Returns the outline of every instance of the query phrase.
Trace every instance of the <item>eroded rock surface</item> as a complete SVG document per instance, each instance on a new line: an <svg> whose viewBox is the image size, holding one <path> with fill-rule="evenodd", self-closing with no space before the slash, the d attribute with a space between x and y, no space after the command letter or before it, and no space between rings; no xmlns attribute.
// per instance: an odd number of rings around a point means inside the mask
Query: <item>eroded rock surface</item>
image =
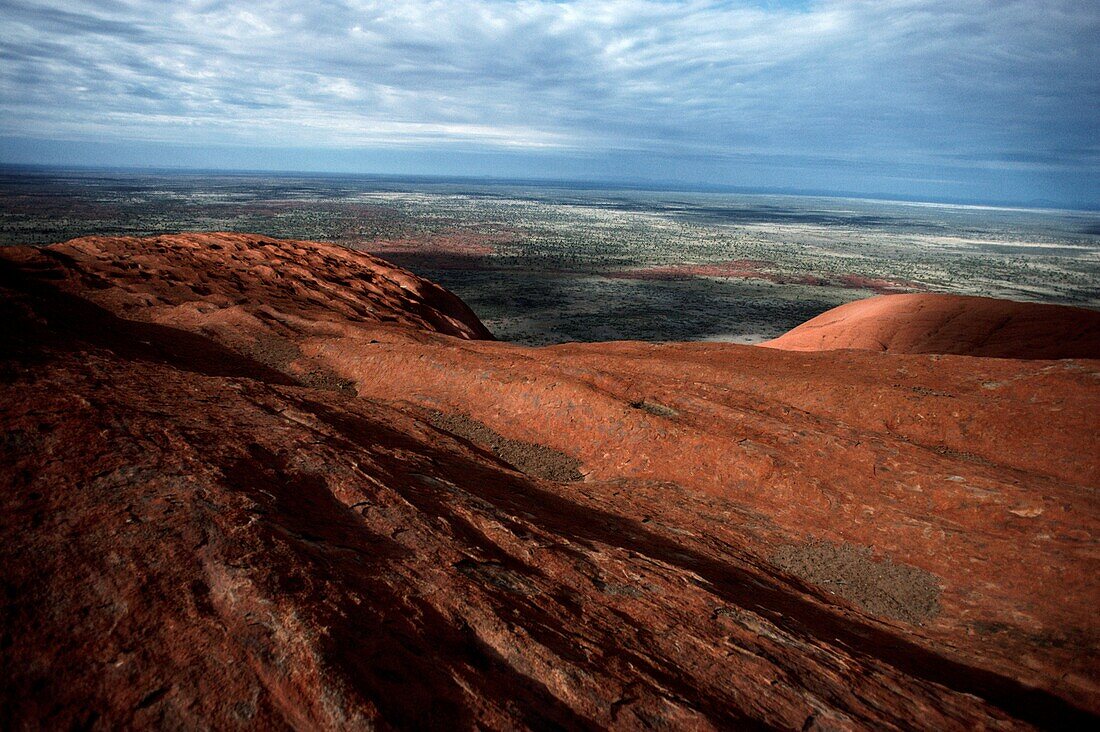
<svg viewBox="0 0 1100 732"><path fill-rule="evenodd" d="M0 716L14 727L397 727L935 729L1095 726L1100 706L1097 654L1100 361L1035 361L858 352L801 353L726 344L584 344L532 349L491 341L472 313L445 291L369 256L332 246L212 233L138 239L81 239L47 249L0 249L0 313L6 328L0 372L3 602L0 611ZM542 473L509 450L559 459L560 472ZM837 582L855 581L859 592L838 591Z"/></svg>

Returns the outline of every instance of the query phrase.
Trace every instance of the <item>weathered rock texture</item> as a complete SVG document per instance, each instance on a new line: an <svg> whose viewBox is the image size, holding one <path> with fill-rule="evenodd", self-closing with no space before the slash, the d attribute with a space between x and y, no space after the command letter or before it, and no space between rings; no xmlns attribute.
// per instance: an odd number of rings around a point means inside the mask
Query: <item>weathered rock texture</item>
<svg viewBox="0 0 1100 732"><path fill-rule="evenodd" d="M1100 361L1032 361L858 352L801 353L726 344L592 344L533 349L495 342L454 296L375 258L328 245L214 234L131 239L83 239L48 248L0 250L2 456L0 718L15 728L368 728L626 728L945 729L1096 726L1100 706L1097 654Z"/></svg>
<svg viewBox="0 0 1100 732"><path fill-rule="evenodd" d="M1019 302L979 297L923 293L883 295L849 303L833 309L764 344L769 347L798 351L853 349L914 354L947 354L1020 359L1100 358L1100 312L1080 308Z"/></svg>

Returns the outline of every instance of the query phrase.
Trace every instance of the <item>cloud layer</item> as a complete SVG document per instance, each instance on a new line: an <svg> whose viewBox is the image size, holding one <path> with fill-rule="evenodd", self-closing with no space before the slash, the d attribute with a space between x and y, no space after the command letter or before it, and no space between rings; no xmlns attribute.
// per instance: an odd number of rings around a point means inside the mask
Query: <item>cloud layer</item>
<svg viewBox="0 0 1100 732"><path fill-rule="evenodd" d="M408 2L246 0L162 3L158 0L0 2L4 33L0 34L0 135L7 137L330 149L387 148L562 154L648 155L737 160L740 155L784 165L932 166L1054 174L1100 172L1100 5L1068 0L822 0L818 2L666 2L635 0Z"/></svg>

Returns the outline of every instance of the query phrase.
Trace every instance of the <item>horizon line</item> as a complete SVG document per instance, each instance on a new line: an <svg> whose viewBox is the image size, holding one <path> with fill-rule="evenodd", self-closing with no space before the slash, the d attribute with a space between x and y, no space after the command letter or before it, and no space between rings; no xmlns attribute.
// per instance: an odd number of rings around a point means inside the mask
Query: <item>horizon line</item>
<svg viewBox="0 0 1100 732"><path fill-rule="evenodd" d="M698 181L686 181L619 178L568 178L414 173L359 172L265 168L246 168L183 166L144 166L88 164L62 164L10 162L0 160L0 171L109 172L161 174L280 176L322 177L356 179L377 179L414 182L463 182L503 185L507 184L574 189L631 190L676 193L723 193L766 196L787 196L801 198L822 198L909 205L948 206L1010 211L1100 213L1100 204L1059 204L1041 199L1027 201L1016 199L970 199L954 197L930 198L884 193L776 186L746 186Z"/></svg>

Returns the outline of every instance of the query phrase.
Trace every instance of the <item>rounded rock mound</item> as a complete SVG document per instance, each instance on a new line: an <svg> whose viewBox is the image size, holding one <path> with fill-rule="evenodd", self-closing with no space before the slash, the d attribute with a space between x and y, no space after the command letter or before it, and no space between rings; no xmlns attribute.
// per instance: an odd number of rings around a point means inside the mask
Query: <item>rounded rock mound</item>
<svg viewBox="0 0 1100 732"><path fill-rule="evenodd" d="M331 243L277 239L263 235L226 232L193 232L142 237L87 236L41 248L6 246L2 258L37 272L56 268L55 278L68 281L67 290L88 292L99 306L140 319L161 321L178 327L193 328L200 319L204 328L231 319L239 327L241 314L290 323L379 324L410 328L466 339L490 339L494 338L464 301L442 287L368 253Z"/></svg>
<svg viewBox="0 0 1100 732"><path fill-rule="evenodd" d="M849 349L911 354L945 354L1017 359L1100 358L1100 312L1068 306L1018 302L982 297L921 293L877 296L839 306L762 345L772 348L795 351L816 351Z"/></svg>

